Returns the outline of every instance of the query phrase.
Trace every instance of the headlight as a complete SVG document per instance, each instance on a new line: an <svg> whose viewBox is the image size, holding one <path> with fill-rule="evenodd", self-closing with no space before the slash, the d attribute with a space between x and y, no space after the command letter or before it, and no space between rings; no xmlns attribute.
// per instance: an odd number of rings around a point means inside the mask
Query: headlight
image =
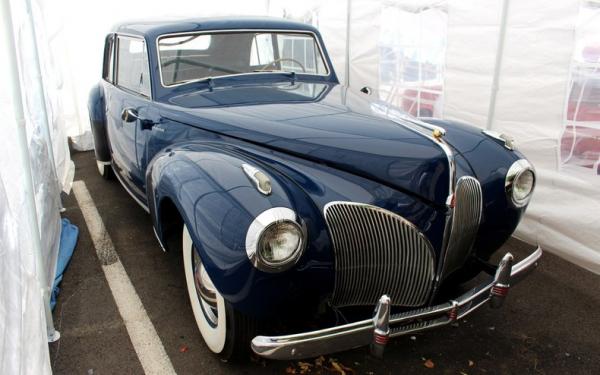
<svg viewBox="0 0 600 375"><path fill-rule="evenodd" d="M528 161L524 159L521 159L513 163L507 173L505 184L506 192L510 199L516 207L522 207L528 204L535 186L536 179L534 169Z"/></svg>
<svg viewBox="0 0 600 375"><path fill-rule="evenodd" d="M289 208L277 207L265 211L258 216L252 223L249 228L246 238L246 249L248 257L252 264L259 269L266 272L279 272L289 268L296 263L302 253L305 246L306 232L304 227L299 224L296 213Z"/></svg>

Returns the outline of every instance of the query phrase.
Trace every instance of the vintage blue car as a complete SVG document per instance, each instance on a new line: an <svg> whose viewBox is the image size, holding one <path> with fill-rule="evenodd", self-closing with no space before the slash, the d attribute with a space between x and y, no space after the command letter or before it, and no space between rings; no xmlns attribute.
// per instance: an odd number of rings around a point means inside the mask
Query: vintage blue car
<svg viewBox="0 0 600 375"><path fill-rule="evenodd" d="M260 356L278 359L304 358L370 344L373 355L381 356L389 338L448 324L484 305L500 306L509 289L535 267L542 253L539 247L519 263L506 253L496 265L489 258L512 235L530 200L536 180L534 168L515 148L510 137L453 122L431 119L416 119L373 99L368 88L354 92L339 83L318 30L308 25L270 18L216 18L161 22L141 22L118 25L106 38L102 80L90 93L89 106L98 169L104 178L115 176L134 199L151 215L156 236L164 250L182 250L186 281L196 322L209 350L228 358L250 348ZM484 270L488 281L459 296L448 293Z"/></svg>

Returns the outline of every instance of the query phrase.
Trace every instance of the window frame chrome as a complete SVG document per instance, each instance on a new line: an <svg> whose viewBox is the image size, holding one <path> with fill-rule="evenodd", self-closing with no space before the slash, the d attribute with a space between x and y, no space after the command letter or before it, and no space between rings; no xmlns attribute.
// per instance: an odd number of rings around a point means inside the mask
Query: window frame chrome
<svg viewBox="0 0 600 375"><path fill-rule="evenodd" d="M126 92L140 97L152 101L153 99L153 86L152 71L150 63L150 52L147 41L143 36L133 34L118 32L113 33L114 37L113 45L114 51L113 79L112 84L116 87ZM150 84L150 95L148 96L144 94L120 85L118 83L118 73L119 51L119 37L141 40L146 50L147 56L147 63L149 75L148 79Z"/></svg>

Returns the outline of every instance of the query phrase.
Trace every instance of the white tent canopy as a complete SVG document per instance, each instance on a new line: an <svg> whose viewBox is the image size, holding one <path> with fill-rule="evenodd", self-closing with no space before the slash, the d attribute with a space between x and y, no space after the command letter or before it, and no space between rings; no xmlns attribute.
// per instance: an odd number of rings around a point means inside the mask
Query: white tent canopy
<svg viewBox="0 0 600 375"><path fill-rule="evenodd" d="M4 118L0 175L0 280L3 286L0 295L0 373L49 372L44 325L44 302L39 291L49 287L53 278L60 231L60 190L69 191L74 173L67 145L67 135L76 150L93 149L87 110L87 93L100 77L104 37L114 23L131 19L225 15L269 15L309 22L321 30L339 79L353 90L370 87L375 97L414 115L431 116L457 120L511 135L520 149L536 166L538 177L536 193L516 235L596 273L600 273L600 93L600 0L567 0L556 2L533 0L387 0L306 1L276 0L197 2L179 0L151 3L142 0L89 2L70 0L2 0L2 41L14 40L16 51L7 43L1 44L3 56L16 55L17 60L0 59L1 82L16 82L18 90L0 90L0 112ZM24 156L28 154L36 204L28 200L27 183L30 174L23 170ZM40 252L36 250L35 221L27 219L32 212L38 220ZM24 114L26 137L19 119L18 111ZM12 29L6 21L11 13ZM11 67L19 68L16 78Z"/></svg>

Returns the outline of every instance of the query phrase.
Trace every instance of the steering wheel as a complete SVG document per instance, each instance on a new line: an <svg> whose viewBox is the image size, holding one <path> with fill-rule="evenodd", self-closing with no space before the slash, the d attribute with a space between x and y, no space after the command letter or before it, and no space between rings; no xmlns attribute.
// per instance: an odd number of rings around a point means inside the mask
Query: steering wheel
<svg viewBox="0 0 600 375"><path fill-rule="evenodd" d="M294 63L300 66L302 73L306 73L306 70L302 63L292 58L278 58L269 63L259 70L260 71L265 71L272 67L274 68L277 63L280 62L285 61L289 61Z"/></svg>

